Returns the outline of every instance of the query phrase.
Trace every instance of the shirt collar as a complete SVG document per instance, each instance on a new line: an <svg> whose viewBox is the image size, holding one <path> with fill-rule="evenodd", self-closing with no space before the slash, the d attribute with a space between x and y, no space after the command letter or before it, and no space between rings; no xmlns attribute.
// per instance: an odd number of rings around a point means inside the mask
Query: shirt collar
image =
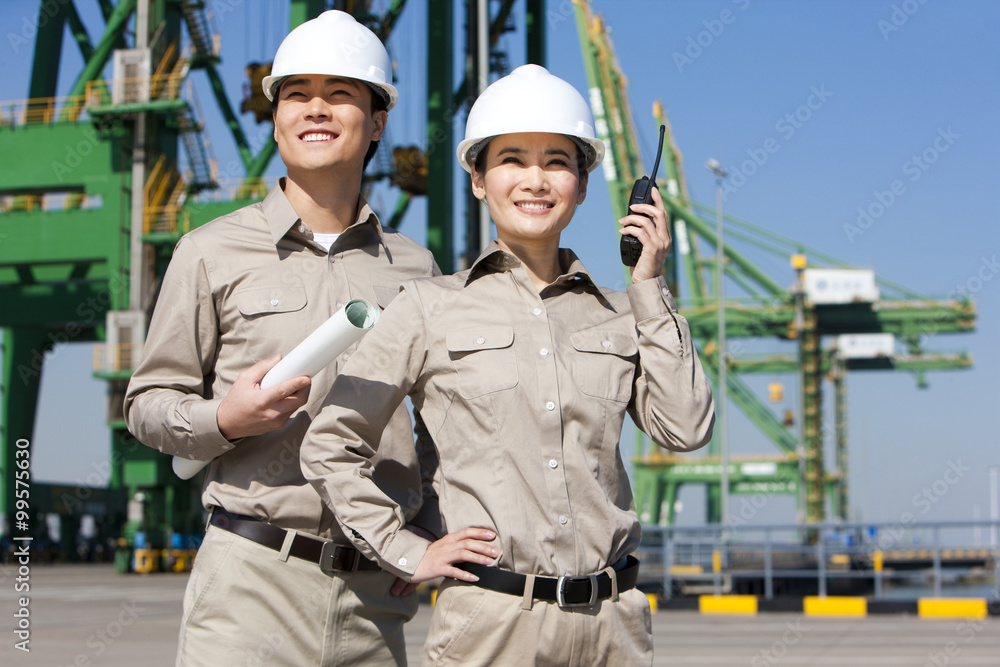
<svg viewBox="0 0 1000 667"><path fill-rule="evenodd" d="M521 261L514 255L501 248L496 241L492 241L473 263L466 280L466 286L477 278L488 273L508 271L521 266ZM551 285L570 285L581 282L587 282L595 289L599 291L598 286L581 261L571 249L565 248L559 248L559 255L560 266L563 272Z"/></svg>
<svg viewBox="0 0 1000 667"><path fill-rule="evenodd" d="M289 233L294 231L311 240L312 236L312 231L301 219L287 198L284 193L285 178L281 178L277 187L273 187L262 202L263 211L273 239L276 244ZM365 225L370 226L384 245L384 235L382 227L376 215L363 197L359 195L358 215L355 221L345 232L353 228Z"/></svg>

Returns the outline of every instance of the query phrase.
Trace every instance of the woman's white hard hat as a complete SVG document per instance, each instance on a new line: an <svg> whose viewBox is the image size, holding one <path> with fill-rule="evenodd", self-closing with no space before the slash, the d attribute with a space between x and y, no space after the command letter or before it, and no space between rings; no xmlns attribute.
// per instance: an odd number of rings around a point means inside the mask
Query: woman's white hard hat
<svg viewBox="0 0 1000 667"><path fill-rule="evenodd" d="M391 62L384 45L372 31L355 20L350 14L336 10L329 10L295 28L284 39L278 49L273 62L270 76L265 77L262 83L265 96L272 101L281 82L288 76L309 74L347 77L365 82L384 98L388 111L395 107L398 97L397 89L391 84Z"/></svg>
<svg viewBox="0 0 1000 667"><path fill-rule="evenodd" d="M604 159L605 145L596 136L593 115L582 95L569 83L553 75L541 66L530 64L520 67L492 84L478 97L468 115L465 138L457 147L458 162L470 174L477 156L493 137L504 134L539 132L562 134L572 138L585 153L585 167L588 172L594 170Z"/></svg>

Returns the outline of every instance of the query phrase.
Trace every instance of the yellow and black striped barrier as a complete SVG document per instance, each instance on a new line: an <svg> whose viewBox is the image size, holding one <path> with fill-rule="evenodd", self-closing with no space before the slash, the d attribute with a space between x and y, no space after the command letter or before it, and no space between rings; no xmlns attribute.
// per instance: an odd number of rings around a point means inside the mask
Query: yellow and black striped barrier
<svg viewBox="0 0 1000 667"><path fill-rule="evenodd" d="M698 611L703 614L729 615L753 615L763 612L801 613L808 616L821 617L851 617L858 618L878 614L911 614L930 619L984 619L990 616L1000 616L1000 599L976 598L921 598L910 600L869 599L864 597L846 596L825 596L784 597L767 600L761 596L747 595L708 595L686 596L659 600L657 608L662 611Z"/></svg>

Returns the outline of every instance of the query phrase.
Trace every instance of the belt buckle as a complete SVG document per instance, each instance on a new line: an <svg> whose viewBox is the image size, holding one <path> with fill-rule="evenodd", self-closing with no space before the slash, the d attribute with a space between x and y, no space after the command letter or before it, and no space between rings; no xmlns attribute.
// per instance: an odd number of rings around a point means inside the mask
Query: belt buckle
<svg viewBox="0 0 1000 667"><path fill-rule="evenodd" d="M352 547L337 544L331 541L325 541L322 547L319 566L320 565L321 571L330 574L337 572L353 572L357 571L361 556L360 552ZM337 553L338 550L350 550L353 554L353 561L349 567L337 567L338 560Z"/></svg>
<svg viewBox="0 0 1000 667"><path fill-rule="evenodd" d="M560 608L583 607L593 606L597 602L598 593L597 574L590 574L585 576L575 577L565 576L560 576L557 581L556 590L556 600L557 604ZM576 603L567 603L565 600L564 586L567 580L574 582L590 581L591 589L591 593L589 601Z"/></svg>

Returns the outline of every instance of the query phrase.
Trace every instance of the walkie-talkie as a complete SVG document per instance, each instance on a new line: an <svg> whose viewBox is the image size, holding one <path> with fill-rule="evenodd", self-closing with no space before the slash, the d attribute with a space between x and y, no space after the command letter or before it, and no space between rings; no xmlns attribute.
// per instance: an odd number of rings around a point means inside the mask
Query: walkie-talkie
<svg viewBox="0 0 1000 667"><path fill-rule="evenodd" d="M628 203L628 213L633 213L630 206L637 203L646 204L653 204L652 191L656 187L655 179L662 151L665 132L665 126L661 124L659 134L659 144L653 168L650 177L645 176L635 181ZM620 242L620 251L623 264L627 266L635 266L641 254L643 248L642 244L637 238L622 234Z"/></svg>

